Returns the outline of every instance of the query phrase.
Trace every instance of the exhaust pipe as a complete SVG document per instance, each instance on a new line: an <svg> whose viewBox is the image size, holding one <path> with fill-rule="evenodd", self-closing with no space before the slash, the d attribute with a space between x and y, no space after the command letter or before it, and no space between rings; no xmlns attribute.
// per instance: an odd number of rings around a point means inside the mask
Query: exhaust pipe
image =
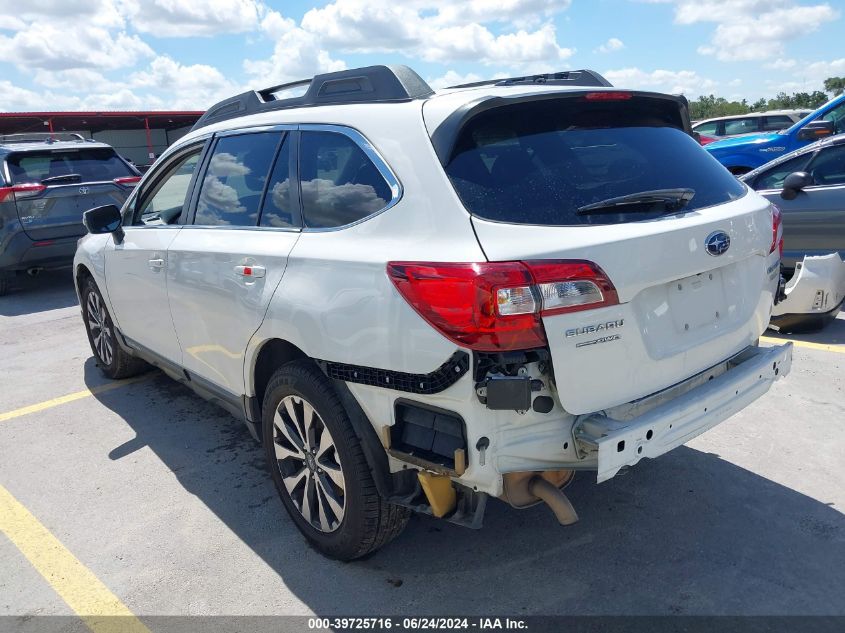
<svg viewBox="0 0 845 633"><path fill-rule="evenodd" d="M30 268L26 271L28 275L29 276L33 278L37 277L43 270L43 268L37 267L32 267L34 268Z"/></svg>
<svg viewBox="0 0 845 633"><path fill-rule="evenodd" d="M528 482L528 491L533 495L544 501L550 508L561 525L572 525L578 521L578 516L573 506L565 494L552 483L540 476L535 476Z"/></svg>

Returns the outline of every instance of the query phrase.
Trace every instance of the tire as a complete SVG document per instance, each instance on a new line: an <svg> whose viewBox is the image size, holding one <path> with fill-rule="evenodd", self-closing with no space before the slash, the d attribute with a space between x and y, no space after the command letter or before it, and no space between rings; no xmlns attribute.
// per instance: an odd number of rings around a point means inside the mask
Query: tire
<svg viewBox="0 0 845 633"><path fill-rule="evenodd" d="M118 343L113 323L104 302L101 294L93 278L89 277L83 282L82 303L83 319L91 348L98 365L103 373L110 379L121 379L130 377L147 371L150 367L144 360L129 355Z"/></svg>
<svg viewBox="0 0 845 633"><path fill-rule="evenodd" d="M386 501L377 492L370 469L348 415L329 379L308 359L287 363L273 375L266 389L262 410L262 439L274 483L285 507L299 530L316 549L330 558L346 561L357 559L379 549L401 533L409 519L410 511Z"/></svg>
<svg viewBox="0 0 845 633"><path fill-rule="evenodd" d="M3 296L7 294L10 288L10 275L5 272L0 272L0 296Z"/></svg>

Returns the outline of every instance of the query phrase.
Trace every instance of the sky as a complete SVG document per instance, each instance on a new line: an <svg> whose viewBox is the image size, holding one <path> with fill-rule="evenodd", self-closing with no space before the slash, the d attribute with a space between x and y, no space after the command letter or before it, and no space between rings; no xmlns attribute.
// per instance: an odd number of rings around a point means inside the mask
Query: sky
<svg viewBox="0 0 845 633"><path fill-rule="evenodd" d="M845 76L845 0L339 0L320 2L251 0L0 0L0 57L5 63L0 81L0 111L205 109L219 100L248 89L259 89L325 72L379 63L407 63L435 88L474 80L582 68L597 70L617 86L686 94L691 99L707 94L752 101L778 93L820 90L826 76Z"/></svg>

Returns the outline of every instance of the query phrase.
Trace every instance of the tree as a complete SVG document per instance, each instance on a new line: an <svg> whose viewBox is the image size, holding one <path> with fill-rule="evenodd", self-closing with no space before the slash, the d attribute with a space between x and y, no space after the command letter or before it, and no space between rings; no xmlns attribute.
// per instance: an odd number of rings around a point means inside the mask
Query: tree
<svg viewBox="0 0 845 633"><path fill-rule="evenodd" d="M824 90L829 93L834 97L838 96L844 92L845 92L845 77L829 77L824 82Z"/></svg>

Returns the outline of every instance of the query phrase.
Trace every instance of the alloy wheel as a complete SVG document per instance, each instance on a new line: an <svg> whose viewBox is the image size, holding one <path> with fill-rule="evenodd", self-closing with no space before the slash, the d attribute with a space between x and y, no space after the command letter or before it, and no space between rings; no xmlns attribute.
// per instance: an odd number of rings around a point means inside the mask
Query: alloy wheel
<svg viewBox="0 0 845 633"><path fill-rule="evenodd" d="M99 358L105 365L111 365L113 358L112 331L110 320L98 292L89 292L86 304L88 323L94 347Z"/></svg>
<svg viewBox="0 0 845 633"><path fill-rule="evenodd" d="M302 397L290 395L282 399L274 415L273 438L276 461L285 487L292 501L304 519L314 528L325 533L334 532L340 525L344 516L346 504L345 484L339 455L330 431L312 405Z"/></svg>

